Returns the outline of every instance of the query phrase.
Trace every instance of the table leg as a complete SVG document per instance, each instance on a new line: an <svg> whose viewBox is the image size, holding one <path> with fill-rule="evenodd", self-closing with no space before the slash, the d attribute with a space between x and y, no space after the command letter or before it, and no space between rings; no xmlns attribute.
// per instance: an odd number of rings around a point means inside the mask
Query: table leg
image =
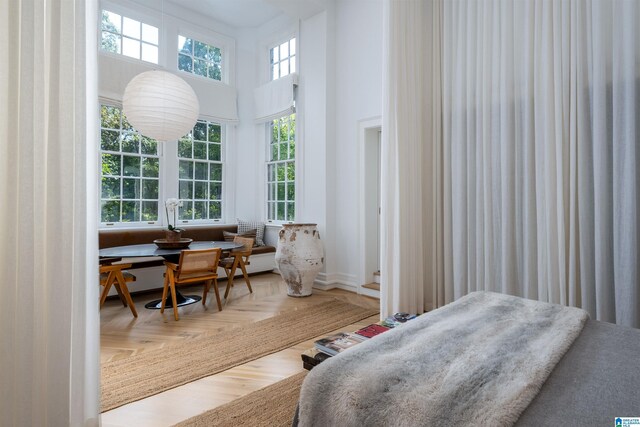
<svg viewBox="0 0 640 427"><path fill-rule="evenodd" d="M177 306L180 307L196 303L202 299L202 296L192 295L182 295L176 288L176 296ZM150 309L161 309L162 298L148 302L149 303L145 304L145 308ZM167 292L165 300L165 309L169 308L173 308L173 303L170 292ZM163 256L164 259L170 262L175 263L179 263L179 254ZM165 276L165 280L167 279Z"/></svg>
<svg viewBox="0 0 640 427"><path fill-rule="evenodd" d="M183 295L176 289L176 296L177 306L180 307L198 302L202 299L201 296L193 295ZM157 299L145 304L145 308L150 309L160 309L161 305L162 299ZM165 308L173 308L173 303L170 294L166 296Z"/></svg>

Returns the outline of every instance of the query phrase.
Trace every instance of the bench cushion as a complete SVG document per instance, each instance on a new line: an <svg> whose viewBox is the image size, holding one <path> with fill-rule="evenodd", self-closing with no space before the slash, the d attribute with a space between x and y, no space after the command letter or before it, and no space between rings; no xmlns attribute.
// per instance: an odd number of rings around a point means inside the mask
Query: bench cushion
<svg viewBox="0 0 640 427"><path fill-rule="evenodd" d="M252 249L251 256L257 255L261 254L274 253L276 252L276 248L274 246L270 246L266 245L268 246L253 247Z"/></svg>

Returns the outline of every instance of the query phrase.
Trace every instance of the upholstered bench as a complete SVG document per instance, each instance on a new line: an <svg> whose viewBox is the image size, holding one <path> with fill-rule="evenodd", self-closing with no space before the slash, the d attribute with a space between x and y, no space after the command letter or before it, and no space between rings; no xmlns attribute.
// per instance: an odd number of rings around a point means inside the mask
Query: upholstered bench
<svg viewBox="0 0 640 427"><path fill-rule="evenodd" d="M121 246L152 243L156 239L162 239L166 237L164 228L142 229L103 229L99 231L99 249ZM152 258L146 257L144 258L125 258L117 262L132 264L129 270L138 270L133 273L138 277L136 285L132 287L131 292L158 288L162 287L161 277L164 266L162 257ZM224 241L223 231L236 233L238 228L236 224L229 225L215 225L183 227L184 231L181 237L190 238L196 241ZM272 271L275 267L275 255L276 247L266 245L253 248L251 255L251 263L248 267L248 274ZM224 272L220 269L221 277L224 277Z"/></svg>

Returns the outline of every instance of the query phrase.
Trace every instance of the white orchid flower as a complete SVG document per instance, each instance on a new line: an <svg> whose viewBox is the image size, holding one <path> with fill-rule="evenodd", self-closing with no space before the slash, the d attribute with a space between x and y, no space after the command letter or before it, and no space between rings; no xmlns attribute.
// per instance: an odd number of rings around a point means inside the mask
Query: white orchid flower
<svg viewBox="0 0 640 427"><path fill-rule="evenodd" d="M177 231L181 231L181 229L176 228L177 223L176 218L176 214L177 208L183 206L183 202L175 198L168 198L165 202L165 208L167 216L168 226L169 230ZM169 212L173 213L173 225L171 223Z"/></svg>
<svg viewBox="0 0 640 427"><path fill-rule="evenodd" d="M165 203L166 208L167 208L172 211L177 207L182 206L182 202L180 201L176 198L170 198L166 200Z"/></svg>

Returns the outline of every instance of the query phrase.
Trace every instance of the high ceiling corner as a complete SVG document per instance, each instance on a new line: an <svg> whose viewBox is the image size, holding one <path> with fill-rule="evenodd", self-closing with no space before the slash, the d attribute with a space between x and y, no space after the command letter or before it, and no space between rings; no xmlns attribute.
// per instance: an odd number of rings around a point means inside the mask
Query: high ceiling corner
<svg viewBox="0 0 640 427"><path fill-rule="evenodd" d="M179 6L201 15L208 17L237 28L247 28L259 26L268 21L273 19L282 14L282 11L277 7L264 0L167 0L175 5Z"/></svg>
<svg viewBox="0 0 640 427"><path fill-rule="evenodd" d="M325 9L327 0L166 0L177 6L237 28L247 28L258 27L284 14L295 19L305 19L318 13Z"/></svg>
<svg viewBox="0 0 640 427"><path fill-rule="evenodd" d="M265 0L266 2L279 8L284 13L295 19L306 19L326 9L327 0Z"/></svg>

